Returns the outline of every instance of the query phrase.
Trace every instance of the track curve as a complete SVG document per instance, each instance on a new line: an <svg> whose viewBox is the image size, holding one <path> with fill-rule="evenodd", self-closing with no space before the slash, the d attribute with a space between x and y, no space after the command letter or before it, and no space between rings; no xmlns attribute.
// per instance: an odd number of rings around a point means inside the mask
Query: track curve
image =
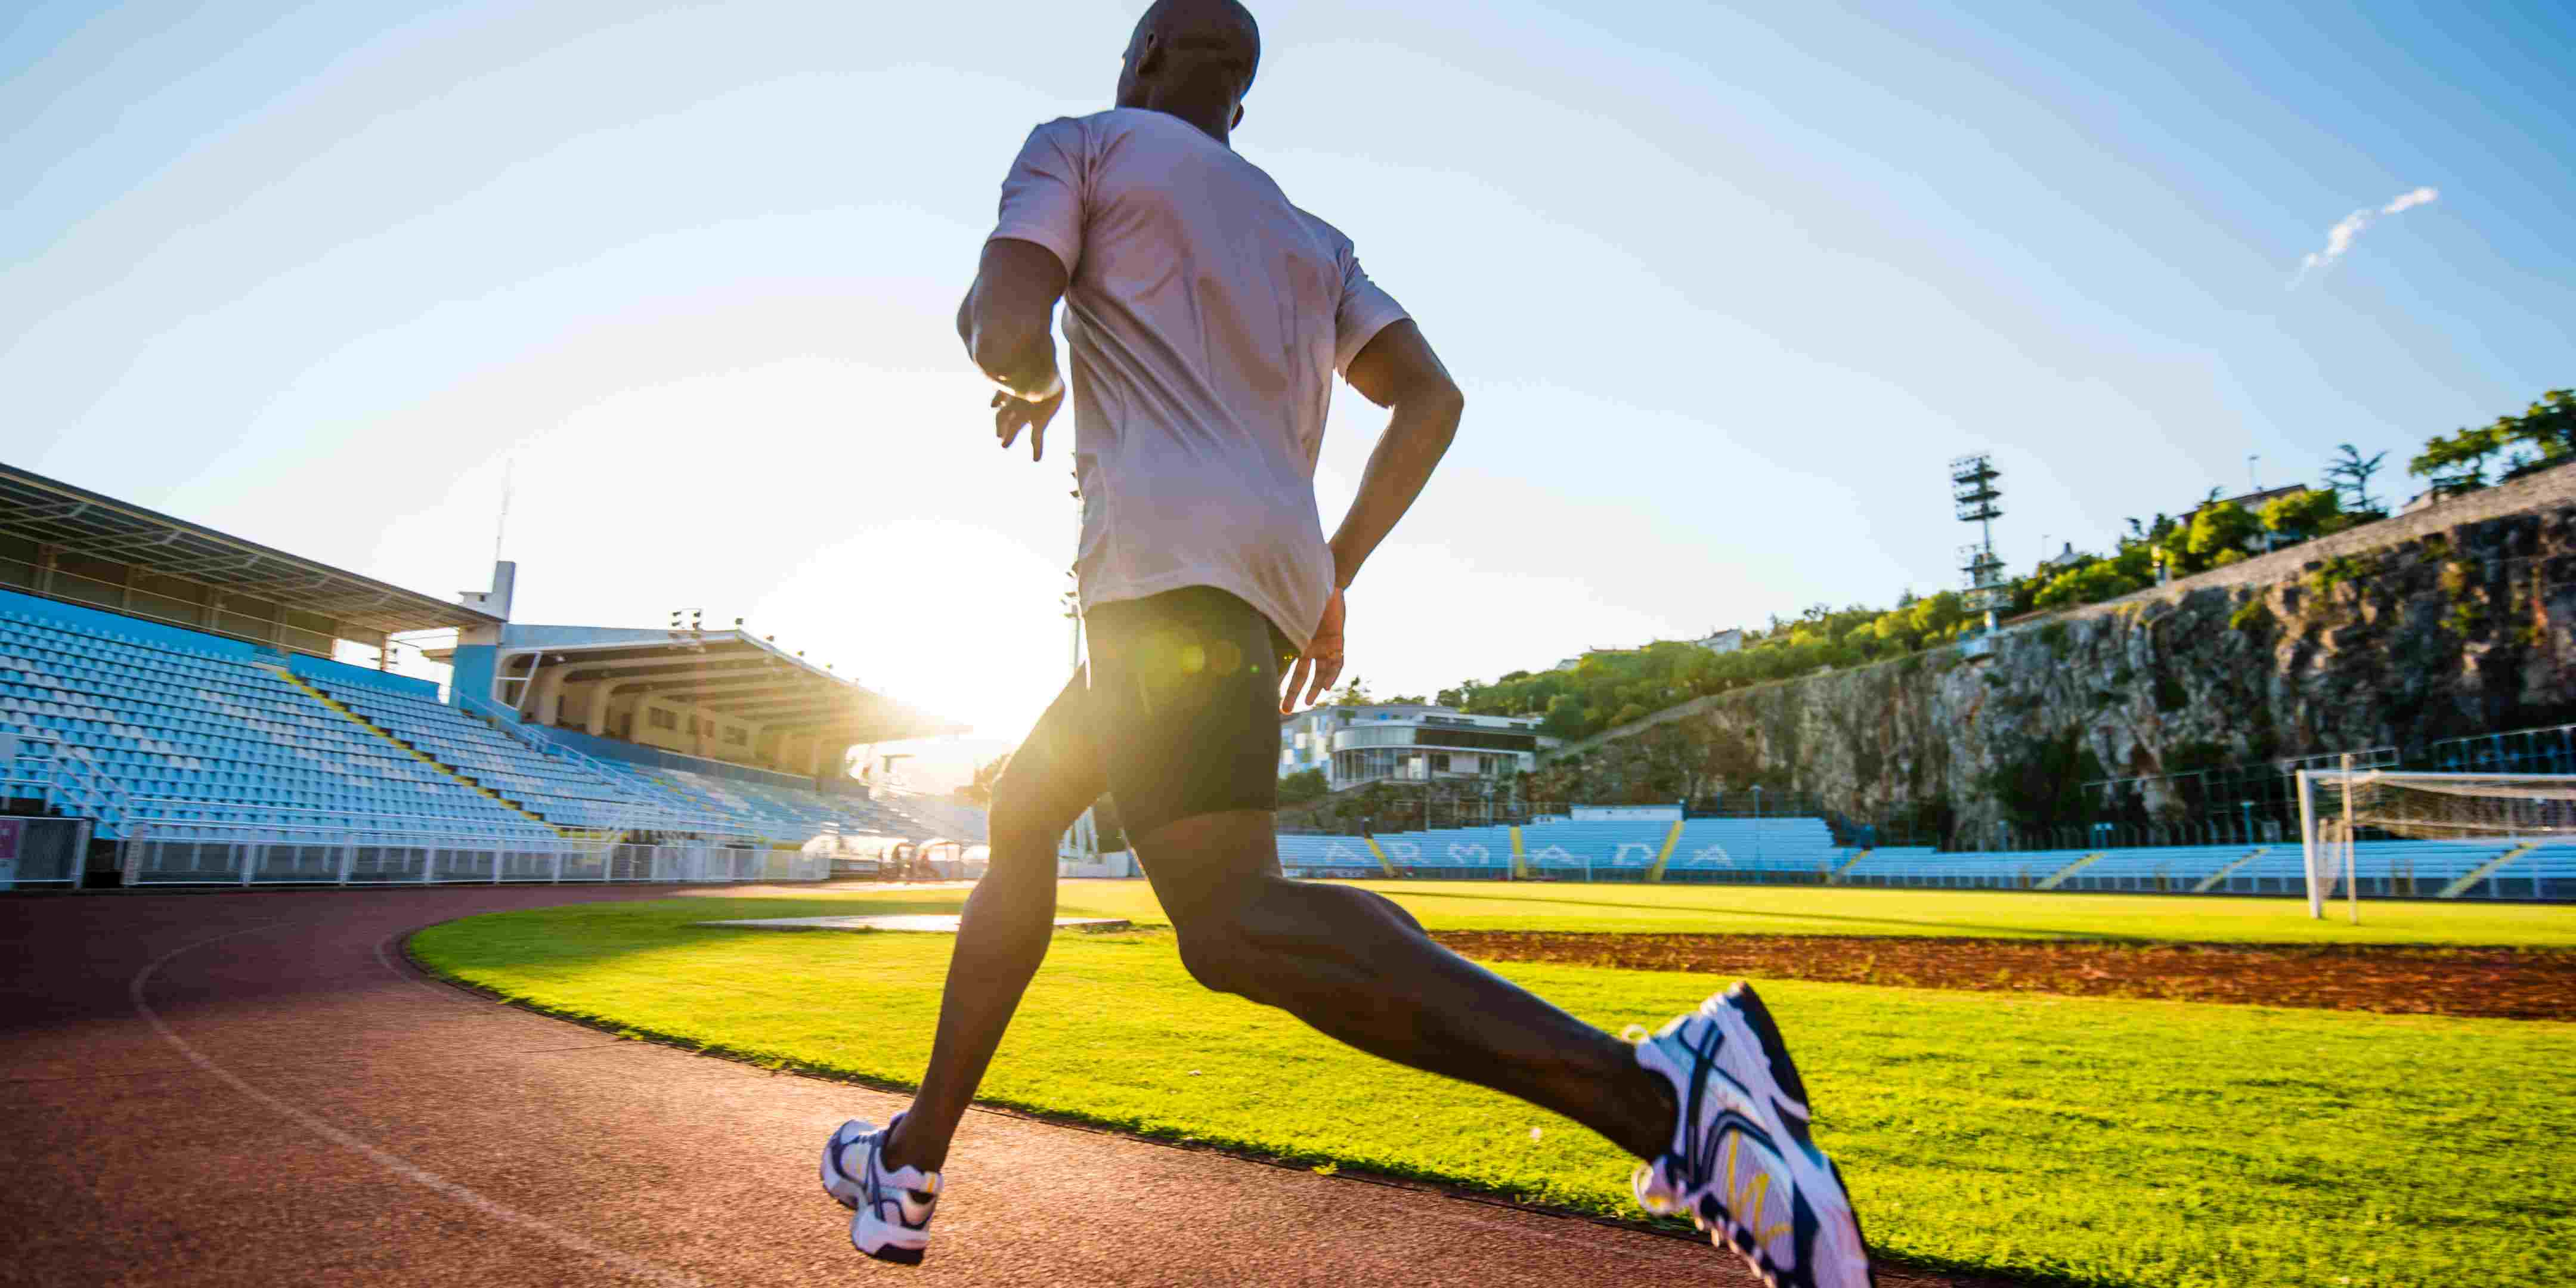
<svg viewBox="0 0 2576 1288"><path fill-rule="evenodd" d="M917 1270L869 1263L846 1244L846 1216L814 1183L812 1151L839 1120L899 1110L900 1098L635 1043L491 1002L418 975L394 948L413 929L473 913L575 902L733 893L670 888L478 887L422 890L0 897L0 1154L17 1164L0 1202L13 1253L0 1261L0 1284L793 1284L827 1277L908 1285L1025 1283L1562 1285L1595 1282L1751 1282L1702 1243L992 1114L976 1114L960 1136L930 1260ZM1964 1281L1883 1275L1888 1284Z"/></svg>

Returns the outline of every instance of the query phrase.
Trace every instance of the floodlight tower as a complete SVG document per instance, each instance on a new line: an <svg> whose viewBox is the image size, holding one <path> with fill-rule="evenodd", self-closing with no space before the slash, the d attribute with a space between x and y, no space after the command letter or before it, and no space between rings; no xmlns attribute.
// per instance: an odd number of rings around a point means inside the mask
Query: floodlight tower
<svg viewBox="0 0 2576 1288"><path fill-rule="evenodd" d="M1961 565L1967 590L1967 607L1983 613L1986 631L1996 630L1996 610L2006 599L2002 560L1994 553L1992 523L2002 515L2000 473L1992 464L1990 454L1981 452L1954 459L1950 464L1950 479L1957 520L1980 524L1981 542L1960 547Z"/></svg>

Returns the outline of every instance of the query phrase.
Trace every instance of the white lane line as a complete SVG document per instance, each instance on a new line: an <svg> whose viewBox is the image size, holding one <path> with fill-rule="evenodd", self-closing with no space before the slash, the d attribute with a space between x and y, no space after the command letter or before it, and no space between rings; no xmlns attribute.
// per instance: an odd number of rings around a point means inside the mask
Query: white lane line
<svg viewBox="0 0 2576 1288"><path fill-rule="evenodd" d="M271 927L274 923L230 932L173 949L143 967L130 982L129 995L137 1011L153 1030L198 1068L326 1140L365 1157L389 1173L422 1186L503 1223L517 1226L566 1248L597 1259L636 1278L677 1288L702 1288L701 1281L684 1272L609 1247L488 1198L471 1189L412 1164L258 1088L219 1065L179 1035L149 1005L144 995L147 981L164 963L188 951Z"/></svg>

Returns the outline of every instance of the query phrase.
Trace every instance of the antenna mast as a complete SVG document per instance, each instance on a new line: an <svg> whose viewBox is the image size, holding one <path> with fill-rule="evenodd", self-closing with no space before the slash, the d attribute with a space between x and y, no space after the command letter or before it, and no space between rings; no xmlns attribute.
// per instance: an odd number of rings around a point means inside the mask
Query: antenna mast
<svg viewBox="0 0 2576 1288"><path fill-rule="evenodd" d="M501 492L501 501L495 534L494 563L500 562L512 498L515 466L515 457L505 458L505 469Z"/></svg>

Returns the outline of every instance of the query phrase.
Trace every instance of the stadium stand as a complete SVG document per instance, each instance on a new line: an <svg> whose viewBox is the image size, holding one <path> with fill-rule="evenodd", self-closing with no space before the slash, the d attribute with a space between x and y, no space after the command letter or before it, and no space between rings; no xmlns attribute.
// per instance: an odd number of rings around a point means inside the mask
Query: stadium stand
<svg viewBox="0 0 2576 1288"><path fill-rule="evenodd" d="M1427 831L1381 832L1374 837L1390 862L1399 868L1446 872L1462 877L1499 876L1509 871L1512 853L1510 828L1498 826Z"/></svg>
<svg viewBox="0 0 2576 1288"><path fill-rule="evenodd" d="M314 702L276 671L210 637L205 648L189 649L163 639L144 643L97 620L102 614L0 606L0 721L16 732L50 736L63 755L79 760L120 786L121 806L98 811L99 835L114 840L145 826L164 836L207 837L256 829L265 836L351 829L436 835L548 836L542 822L507 807Z"/></svg>
<svg viewBox="0 0 2576 1288"><path fill-rule="evenodd" d="M521 627L508 619L515 565L495 565L493 588L447 603L0 464L0 813L31 821L11 825L16 861L0 861L0 887L102 880L153 883L784 879L828 874L802 847L819 831L851 829L918 840L960 834L971 813L954 811L935 828L856 789L819 790L850 744L937 733L953 727L833 675L744 632ZM685 711L690 737L678 749L603 738L588 752L526 718L571 692L601 710L623 688L621 727L654 705L658 730ZM428 653L459 671L454 689L333 660L351 643L389 658L401 636L455 631L458 646Z"/></svg>
<svg viewBox="0 0 2576 1288"><path fill-rule="evenodd" d="M1534 823L1520 829L1526 877L1547 880L1819 883L1878 887L2293 895L2304 892L2303 856L2299 845L2219 845L1990 852L1943 852L1927 847L1850 848L1838 845L1823 818L1690 818L1673 837L1671 823L1647 821ZM2367 896L2559 899L2576 896L2576 842L2492 839L2474 842L2364 841L2354 848L2360 892ZM1468 828L1376 833L1373 838L1400 876L1504 879L1513 875L1511 827ZM1362 838L1282 834L1277 838L1283 868L1333 876L1376 876L1380 866ZM1668 837L1674 843L1659 876L1654 867Z"/></svg>
<svg viewBox="0 0 2576 1288"><path fill-rule="evenodd" d="M313 690L375 727L495 793L499 798L559 828L624 831L653 825L655 818L640 808L637 798L584 766L542 754L482 721L436 701L356 676L325 676L300 663L295 669Z"/></svg>
<svg viewBox="0 0 2576 1288"><path fill-rule="evenodd" d="M1850 852L1835 843L1830 827L1820 818L1753 818L1730 817L1686 820L1665 873L1667 880L1706 880L1725 872L1826 873L1844 863Z"/></svg>
<svg viewBox="0 0 2576 1288"><path fill-rule="evenodd" d="M1293 874L1328 873L1339 875L1366 875L1379 873L1382 868L1363 840L1354 837L1282 834L1277 839L1279 857L1283 869Z"/></svg>
<svg viewBox="0 0 2576 1288"><path fill-rule="evenodd" d="M1525 864L1534 873L1572 874L1627 880L1629 870L1640 876L1656 864L1671 826L1667 823L1558 821L1536 824L1521 829Z"/></svg>

